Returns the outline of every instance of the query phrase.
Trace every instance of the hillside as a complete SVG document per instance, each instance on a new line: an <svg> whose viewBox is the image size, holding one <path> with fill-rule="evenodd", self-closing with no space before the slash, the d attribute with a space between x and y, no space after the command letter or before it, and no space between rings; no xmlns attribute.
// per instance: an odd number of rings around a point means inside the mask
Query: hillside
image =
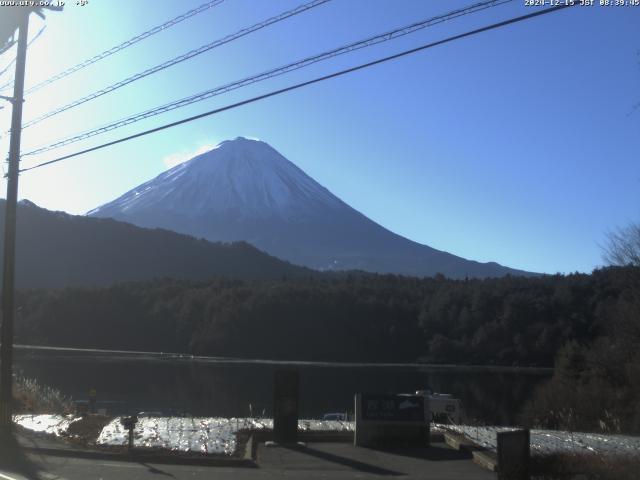
<svg viewBox="0 0 640 480"><path fill-rule="evenodd" d="M196 280L221 276L246 279L265 279L309 275L311 271L287 263L270 256L245 243L224 244L211 242L159 229L146 229L110 219L91 218L50 211L40 208L29 202L22 201L18 206L17 225L16 284L18 288L81 286L101 286L123 281L144 280L165 277ZM4 227L5 200L0 200L0 230ZM0 235L0 248L4 241Z"/></svg>

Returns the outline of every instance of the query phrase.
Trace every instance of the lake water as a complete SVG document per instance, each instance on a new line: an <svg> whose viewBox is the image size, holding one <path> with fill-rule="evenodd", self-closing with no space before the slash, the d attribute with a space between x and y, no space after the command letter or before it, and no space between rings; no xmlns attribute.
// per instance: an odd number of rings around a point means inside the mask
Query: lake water
<svg viewBox="0 0 640 480"><path fill-rule="evenodd" d="M391 366L330 364L311 365L302 363L283 364L263 362L183 357L153 354L145 355L17 348L15 352L16 369L25 375L56 388L76 400L86 400L90 389L97 390L98 407L106 407L112 415L140 411L158 411L167 414L185 414L199 416L241 417L271 415L273 374L277 369L297 369L300 374L300 417L305 418L320 418L324 413L352 411L354 393L407 393L427 388L435 392L450 393L462 401L468 417L494 425L512 425L518 414L537 386L548 379L552 373L534 370L472 369L467 368L412 365Z"/></svg>

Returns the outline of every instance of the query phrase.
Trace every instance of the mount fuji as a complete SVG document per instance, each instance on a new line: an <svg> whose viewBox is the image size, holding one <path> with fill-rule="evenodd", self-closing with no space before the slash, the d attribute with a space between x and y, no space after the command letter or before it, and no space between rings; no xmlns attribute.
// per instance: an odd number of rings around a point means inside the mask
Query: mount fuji
<svg viewBox="0 0 640 480"><path fill-rule="evenodd" d="M415 242L389 231L346 204L266 143L239 137L221 143L213 149L167 171L116 199L91 211L87 215L95 217L109 217L143 227L168 229L213 241L246 241L276 257L319 270L358 270L419 276L430 276L440 273L452 278L503 276L507 274L526 275L530 273L504 267L494 262L484 263L468 260Z"/></svg>

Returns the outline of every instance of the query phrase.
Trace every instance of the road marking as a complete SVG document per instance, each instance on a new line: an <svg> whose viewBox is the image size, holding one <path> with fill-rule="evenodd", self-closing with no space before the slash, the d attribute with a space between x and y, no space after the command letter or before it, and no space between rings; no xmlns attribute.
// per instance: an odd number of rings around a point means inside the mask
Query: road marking
<svg viewBox="0 0 640 480"><path fill-rule="evenodd" d="M7 480L19 480L19 479L0 473L0 479Z"/></svg>
<svg viewBox="0 0 640 480"><path fill-rule="evenodd" d="M46 479L51 480L66 480L65 478L59 475L53 474L46 472L39 472L39 476Z"/></svg>
<svg viewBox="0 0 640 480"><path fill-rule="evenodd" d="M113 468L113 467L118 468L132 468L136 469L145 468L144 466L134 464L134 465L119 463L111 462L113 463L100 463L94 464L98 466L103 466Z"/></svg>
<svg viewBox="0 0 640 480"><path fill-rule="evenodd" d="M40 477L49 480L66 480L64 477L46 472L39 472L38 475ZM0 480L22 480L27 478L21 475L17 477L10 476L6 474L0 473Z"/></svg>

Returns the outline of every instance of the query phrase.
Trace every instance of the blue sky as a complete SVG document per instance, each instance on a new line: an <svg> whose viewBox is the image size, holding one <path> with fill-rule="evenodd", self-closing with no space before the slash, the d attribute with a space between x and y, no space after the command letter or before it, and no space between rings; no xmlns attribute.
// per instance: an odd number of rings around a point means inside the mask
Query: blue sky
<svg viewBox="0 0 640 480"><path fill-rule="evenodd" d="M416 241L472 259L540 272L588 272L602 263L600 247L608 230L640 218L640 112L632 109L640 100L640 7L575 7L442 46L405 58L21 175L19 195L47 208L81 214L116 197L199 150L240 135L265 140L344 201L387 228ZM452 0L335 0L56 116L23 132L23 150L234 80L356 40L472 3ZM141 70L305 2L285 0L227 0L219 6L30 95L25 104L25 121ZM64 13L48 14L45 32L29 48L27 70L27 87L205 1L119 1L91 0L82 8L69 1ZM224 105L300 81L533 10L517 1L435 26L397 40L346 55L112 132L23 162L25 166ZM2 131L9 127L9 108L0 110ZM46 23L34 17L30 27L32 36ZM11 60L13 50L0 57L0 70ZM9 144L3 138L0 148L6 152Z"/></svg>

